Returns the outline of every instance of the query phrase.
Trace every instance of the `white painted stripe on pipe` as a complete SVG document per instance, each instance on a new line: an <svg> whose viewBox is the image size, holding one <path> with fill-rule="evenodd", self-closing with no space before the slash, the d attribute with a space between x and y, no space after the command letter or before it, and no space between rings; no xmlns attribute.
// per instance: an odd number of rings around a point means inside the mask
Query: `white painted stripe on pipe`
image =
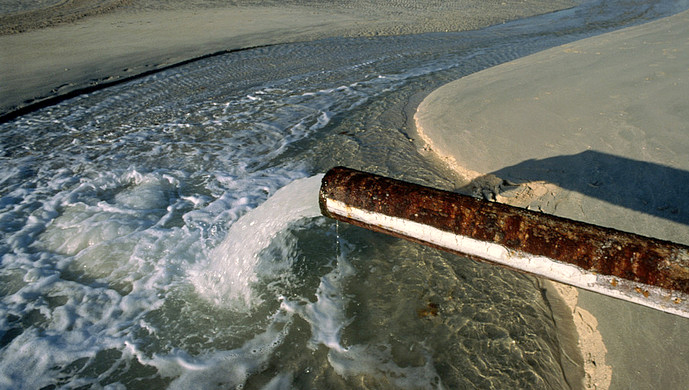
<svg viewBox="0 0 689 390"><path fill-rule="evenodd" d="M350 206L343 202L327 198L324 204L330 213L355 220L441 247L449 250L484 259L495 263L577 287L639 304L673 314L689 318L689 297L685 294L609 276L592 273L574 265L563 263L546 257L534 255L525 252L512 250L491 242L482 241L441 230L437 228L405 219L374 212Z"/></svg>

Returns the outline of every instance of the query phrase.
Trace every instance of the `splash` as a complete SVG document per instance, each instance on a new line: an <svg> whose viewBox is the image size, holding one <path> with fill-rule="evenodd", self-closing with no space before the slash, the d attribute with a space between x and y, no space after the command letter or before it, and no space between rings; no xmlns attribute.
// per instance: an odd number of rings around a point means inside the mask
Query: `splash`
<svg viewBox="0 0 689 390"><path fill-rule="evenodd" d="M277 191L265 202L241 217L231 226L224 241L210 252L208 261L203 266L192 271L190 279L199 294L215 304L228 307L234 310L247 311L260 302L260 298L253 293L251 285L257 281L259 256L262 250L268 247L277 234L287 228L291 223L301 219L319 216L318 193L323 175L318 175L308 178L298 179Z"/></svg>

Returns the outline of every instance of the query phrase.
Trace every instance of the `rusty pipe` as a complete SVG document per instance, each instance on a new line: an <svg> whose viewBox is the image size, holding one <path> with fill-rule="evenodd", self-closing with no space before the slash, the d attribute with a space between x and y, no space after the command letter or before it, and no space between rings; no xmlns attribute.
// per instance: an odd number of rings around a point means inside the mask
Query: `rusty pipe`
<svg viewBox="0 0 689 390"><path fill-rule="evenodd" d="M684 245L590 224L419 185L342 167L332 168L323 178L319 195L320 209L325 216L375 231L381 232L479 260L492 263L689 318L689 247Z"/></svg>

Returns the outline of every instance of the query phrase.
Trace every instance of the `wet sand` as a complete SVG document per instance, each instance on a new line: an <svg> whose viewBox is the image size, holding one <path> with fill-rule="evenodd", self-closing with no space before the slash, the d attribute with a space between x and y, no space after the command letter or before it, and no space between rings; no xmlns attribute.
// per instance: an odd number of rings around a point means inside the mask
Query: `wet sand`
<svg viewBox="0 0 689 390"><path fill-rule="evenodd" d="M465 178L472 180L475 193L493 200L644 235L689 244L689 137L689 11L664 19L564 45L471 75L446 85L431 93L419 106L415 117L417 130L432 150ZM580 345L586 361L587 388L685 388L689 385L689 345L684 338L689 332L689 320L569 287L555 286L569 303L580 337Z"/></svg>
<svg viewBox="0 0 689 390"><path fill-rule="evenodd" d="M341 36L367 36L467 30L572 6L571 0L544 1L540 0L489 2L462 0L428 2L363 0L350 2L297 0L276 2L251 0L230 1L211 0L175 1L152 0L44 1L45 7L20 8L23 3L12 0L0 1L0 31L0 86L0 115L60 96L111 83L212 53L272 44Z"/></svg>

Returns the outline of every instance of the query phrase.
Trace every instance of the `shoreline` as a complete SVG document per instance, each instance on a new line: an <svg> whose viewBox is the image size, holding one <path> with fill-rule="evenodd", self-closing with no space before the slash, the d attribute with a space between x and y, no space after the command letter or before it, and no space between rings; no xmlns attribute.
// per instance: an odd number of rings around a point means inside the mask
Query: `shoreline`
<svg viewBox="0 0 689 390"><path fill-rule="evenodd" d="M575 2L568 0L549 1L535 0L488 5L470 0L455 0L433 5L419 5L410 10L404 3L395 6L374 0L356 0L351 6L333 1L319 7L309 0L294 0L265 6L253 0L238 0L231 6L221 6L219 0L198 0L187 6L183 1L130 0L114 1L102 0L103 5L119 4L82 17L41 28L44 20L39 20L25 32L0 35L0 49L4 54L0 59L0 83L3 87L0 97L0 118L7 120L22 114L32 107L49 104L57 97L66 96L163 69L211 54L263 46L335 37L357 37L471 30L502 22L555 11L573 6Z"/></svg>
<svg viewBox="0 0 689 390"><path fill-rule="evenodd" d="M579 304L579 290L574 287L548 280L542 280L547 296L558 295L555 299L560 301L563 306L559 315L555 314L554 318L558 328L565 326L572 326L574 331L578 336L577 345L582 361L582 368L584 375L582 379L584 389L597 389L602 390L610 388L613 372L612 368L606 361L608 351L598 326L598 319ZM565 350L565 361L569 358Z"/></svg>
<svg viewBox="0 0 689 390"><path fill-rule="evenodd" d="M689 243L689 212L683 205L689 189L682 177L689 175L689 69L685 66L689 58L689 10L673 16L553 48L467 76L436 89L419 105L414 116L416 131L428 150L470 183L467 190L495 201L685 244ZM680 388L689 384L689 363L679 360L667 360L667 356L681 356L689 353L689 346L665 336L687 334L689 323L686 319L553 282L553 289L568 303L579 336L580 348L585 361L586 388ZM637 336L642 329L649 337L641 339Z"/></svg>
<svg viewBox="0 0 689 390"><path fill-rule="evenodd" d="M0 123L38 108L78 95L217 54L263 46L333 37L357 37L468 30L486 27L492 24L560 10L574 4L569 1L548 2L544 1L517 2L491 7L473 4L470 0L452 2L469 7L456 12L475 17L456 23L458 13L449 13L439 19L436 9L421 9L417 19L411 19L410 12L396 9L393 17L380 23L379 16L389 11L383 6L374 12L370 8L352 9L339 5L331 9L307 7L296 1L283 6L257 6L248 0L246 5L219 8L210 0L207 7L175 9L179 4L159 10L160 2L134 0L114 9L41 28L36 28L20 33L0 35L0 49L11 54L0 58L0 68L10 70L0 75L0 83L8 87L0 97ZM197 25L211 26L206 30L198 32ZM492 14L487 18L478 16L483 14Z"/></svg>

